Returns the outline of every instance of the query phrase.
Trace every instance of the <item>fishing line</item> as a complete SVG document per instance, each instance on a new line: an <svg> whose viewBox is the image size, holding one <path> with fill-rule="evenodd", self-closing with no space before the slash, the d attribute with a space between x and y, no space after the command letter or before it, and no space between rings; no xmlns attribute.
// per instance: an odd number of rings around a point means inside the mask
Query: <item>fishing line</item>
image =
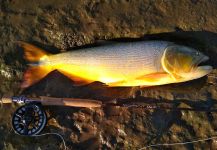
<svg viewBox="0 0 217 150"><path fill-rule="evenodd" d="M13 97L13 99L9 98L0 99L0 104L7 103L15 102L18 103L28 103L25 105L20 107L17 111L18 111L18 115L17 116L16 111L14 115L19 117L19 115L23 116L25 117L20 117L24 119L18 119L17 121L17 118L13 117L12 122L14 121L15 126L18 122L19 124L18 120L22 122L21 123L25 124L27 124L27 125L26 127L25 125L23 130L25 131L19 133L20 130L14 130L16 134L21 135L27 135L33 137L37 137L49 135L55 135L61 138L62 141L64 146L64 150L66 150L67 149L65 140L64 140L63 136L58 133L51 133L37 134L44 128L40 126L37 128L39 128L37 132L32 130L28 130L31 132L24 132L26 131L24 129L27 128L29 124L27 123L30 123L28 118L34 117L36 116L30 116L25 114L27 114L26 112L31 115L32 114L38 113L39 114L43 114L44 112L41 108L39 104L35 102L30 99L28 99L21 97ZM209 138L196 140L184 142L171 143L155 144L146 146L139 149L140 150L141 150L152 147L165 146L186 145L184 144L195 143L205 141L217 138L217 136L214 136ZM173 107L169 107L163 106L163 107L156 105L138 105L137 103L129 104L124 104L120 103L119 106L130 107L139 107L147 109L174 109ZM175 109L184 110L189 110L194 111L192 110L199 111L205 110L200 110L184 108L177 108ZM95 103L97 107L104 105L95 100ZM46 115L39 115L39 117L42 117L42 122L40 123L43 123L43 119L46 119ZM115 104L111 103L110 105L118 106L118 104ZM209 110L212 111L217 111L215 110ZM14 128L12 129L16 129L18 128ZM86 101L88 100L86 99L85 99ZM22 121L23 121L25 122L23 123ZM81 100L80 98L79 101ZM18 110L23 110L21 111Z"/></svg>
<svg viewBox="0 0 217 150"><path fill-rule="evenodd" d="M216 139L217 137L217 136L214 136L209 138L196 140L186 142L182 142L172 143L156 144L146 146L139 149L137 150L141 150L146 149L152 147L165 146L169 146L184 145L194 143L196 143L206 141L213 139Z"/></svg>
<svg viewBox="0 0 217 150"><path fill-rule="evenodd" d="M64 140L63 136L58 133L43 133L45 134L32 135L32 137L39 137L49 135L55 135L61 138L62 141L64 146L64 150L66 150L67 149L65 140Z"/></svg>
<svg viewBox="0 0 217 150"><path fill-rule="evenodd" d="M60 137L64 146L64 150L67 150L66 143L62 135L58 133L43 133L45 134L31 135L28 137L39 137L49 135L54 135L59 137L59 139ZM15 132L15 133L19 135L19 134Z"/></svg>

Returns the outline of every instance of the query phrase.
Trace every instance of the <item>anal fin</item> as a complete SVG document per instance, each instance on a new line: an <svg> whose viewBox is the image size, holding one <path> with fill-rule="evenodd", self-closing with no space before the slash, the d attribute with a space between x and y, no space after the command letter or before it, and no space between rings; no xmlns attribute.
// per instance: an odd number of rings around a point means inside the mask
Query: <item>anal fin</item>
<svg viewBox="0 0 217 150"><path fill-rule="evenodd" d="M58 69L58 71L67 77L74 81L74 85L77 86L85 85L93 82L93 81L82 78L71 74L66 71L62 70L63 69Z"/></svg>
<svg viewBox="0 0 217 150"><path fill-rule="evenodd" d="M125 81L116 81L118 82L113 82L105 84L108 85L110 87L115 87L122 86L127 82Z"/></svg>

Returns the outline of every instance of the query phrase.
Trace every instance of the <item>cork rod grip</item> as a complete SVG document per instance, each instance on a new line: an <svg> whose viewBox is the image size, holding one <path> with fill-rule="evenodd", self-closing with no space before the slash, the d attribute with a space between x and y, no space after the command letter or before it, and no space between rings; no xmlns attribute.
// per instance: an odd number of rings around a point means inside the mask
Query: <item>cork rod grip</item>
<svg viewBox="0 0 217 150"><path fill-rule="evenodd" d="M2 97L0 101L4 104L11 103L12 103L12 98L10 97Z"/></svg>
<svg viewBox="0 0 217 150"><path fill-rule="evenodd" d="M87 99L71 98L58 98L50 97L40 96L42 105L55 105L64 106L81 107L100 107L102 106L102 102L97 100Z"/></svg>
<svg viewBox="0 0 217 150"><path fill-rule="evenodd" d="M71 98L58 98L42 96L39 98L28 98L27 101L30 102L39 102L43 105L51 105L64 106L81 107L100 107L102 106L102 102L97 100L87 99ZM1 98L0 102L4 104L11 103L12 103L12 98L10 97L2 97L2 100Z"/></svg>

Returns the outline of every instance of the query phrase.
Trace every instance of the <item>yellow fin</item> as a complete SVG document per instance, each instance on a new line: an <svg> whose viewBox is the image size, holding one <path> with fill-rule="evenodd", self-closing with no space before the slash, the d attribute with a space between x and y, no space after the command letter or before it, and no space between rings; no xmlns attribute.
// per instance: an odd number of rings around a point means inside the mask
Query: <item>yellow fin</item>
<svg viewBox="0 0 217 150"><path fill-rule="evenodd" d="M108 86L111 87L123 86L126 82L127 81L119 81L115 82L107 83Z"/></svg>
<svg viewBox="0 0 217 150"><path fill-rule="evenodd" d="M33 45L26 43L27 42L18 41L17 43L23 48L24 52L24 57L27 61L32 62L36 62L40 60L40 58L41 58L48 55L48 53L41 49Z"/></svg>
<svg viewBox="0 0 217 150"><path fill-rule="evenodd" d="M52 71L52 69L48 67L42 66L44 67L39 66L35 66L33 67L29 67L24 74L23 79L23 81L21 85L21 88L26 88L36 83L43 78L50 72Z"/></svg>
<svg viewBox="0 0 217 150"><path fill-rule="evenodd" d="M158 73L147 74L136 78L132 80L125 81L125 80L109 83L107 84L111 87L116 87L120 86L120 87L124 86L128 86L128 87L132 86L136 86L145 87L153 85L159 85L159 83L164 82L162 81L170 79L169 74L165 72L156 72Z"/></svg>
<svg viewBox="0 0 217 150"><path fill-rule="evenodd" d="M41 49L33 45L20 41L16 42L23 48L24 52L24 58L28 61L29 61L31 66L28 68L24 74L23 79L23 83L21 85L22 88L26 88L32 85L40 80L44 77L50 72L53 70L50 66L42 65L37 65L37 63L41 61L39 60L43 57L47 57L48 53L47 53ZM36 63L36 65L31 65L31 61L33 64Z"/></svg>
<svg viewBox="0 0 217 150"><path fill-rule="evenodd" d="M171 71L171 76L174 78L172 79L179 80L181 79L184 78L172 72Z"/></svg>
<svg viewBox="0 0 217 150"><path fill-rule="evenodd" d="M136 78L136 80L141 80L149 82L156 82L162 79L163 78L168 77L168 73L164 72L159 72L155 73L147 74L143 76L141 76Z"/></svg>
<svg viewBox="0 0 217 150"><path fill-rule="evenodd" d="M91 83L95 81L88 80L77 76L71 74L67 72L62 70L63 69L57 69L58 71L67 77L74 81L74 85L77 86L85 85Z"/></svg>

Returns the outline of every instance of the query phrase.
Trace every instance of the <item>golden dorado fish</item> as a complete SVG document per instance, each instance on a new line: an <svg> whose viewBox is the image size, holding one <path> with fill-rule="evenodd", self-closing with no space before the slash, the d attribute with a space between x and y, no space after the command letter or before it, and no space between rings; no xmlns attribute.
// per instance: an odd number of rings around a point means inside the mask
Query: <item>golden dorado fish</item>
<svg viewBox="0 0 217 150"><path fill-rule="evenodd" d="M50 72L54 70L57 70L71 79L75 82L75 85L82 85L97 81L107 84L109 86L151 86L183 82L203 77L212 71L212 66L197 66L202 62L207 61L209 58L200 52L192 48L175 44L171 42L163 41L139 41L141 42L114 43L107 45L71 51L53 55L49 54L34 46L23 42L18 42L24 49L24 58L30 62L30 66L24 75L24 80L22 84L23 88L29 87L43 78Z"/></svg>

